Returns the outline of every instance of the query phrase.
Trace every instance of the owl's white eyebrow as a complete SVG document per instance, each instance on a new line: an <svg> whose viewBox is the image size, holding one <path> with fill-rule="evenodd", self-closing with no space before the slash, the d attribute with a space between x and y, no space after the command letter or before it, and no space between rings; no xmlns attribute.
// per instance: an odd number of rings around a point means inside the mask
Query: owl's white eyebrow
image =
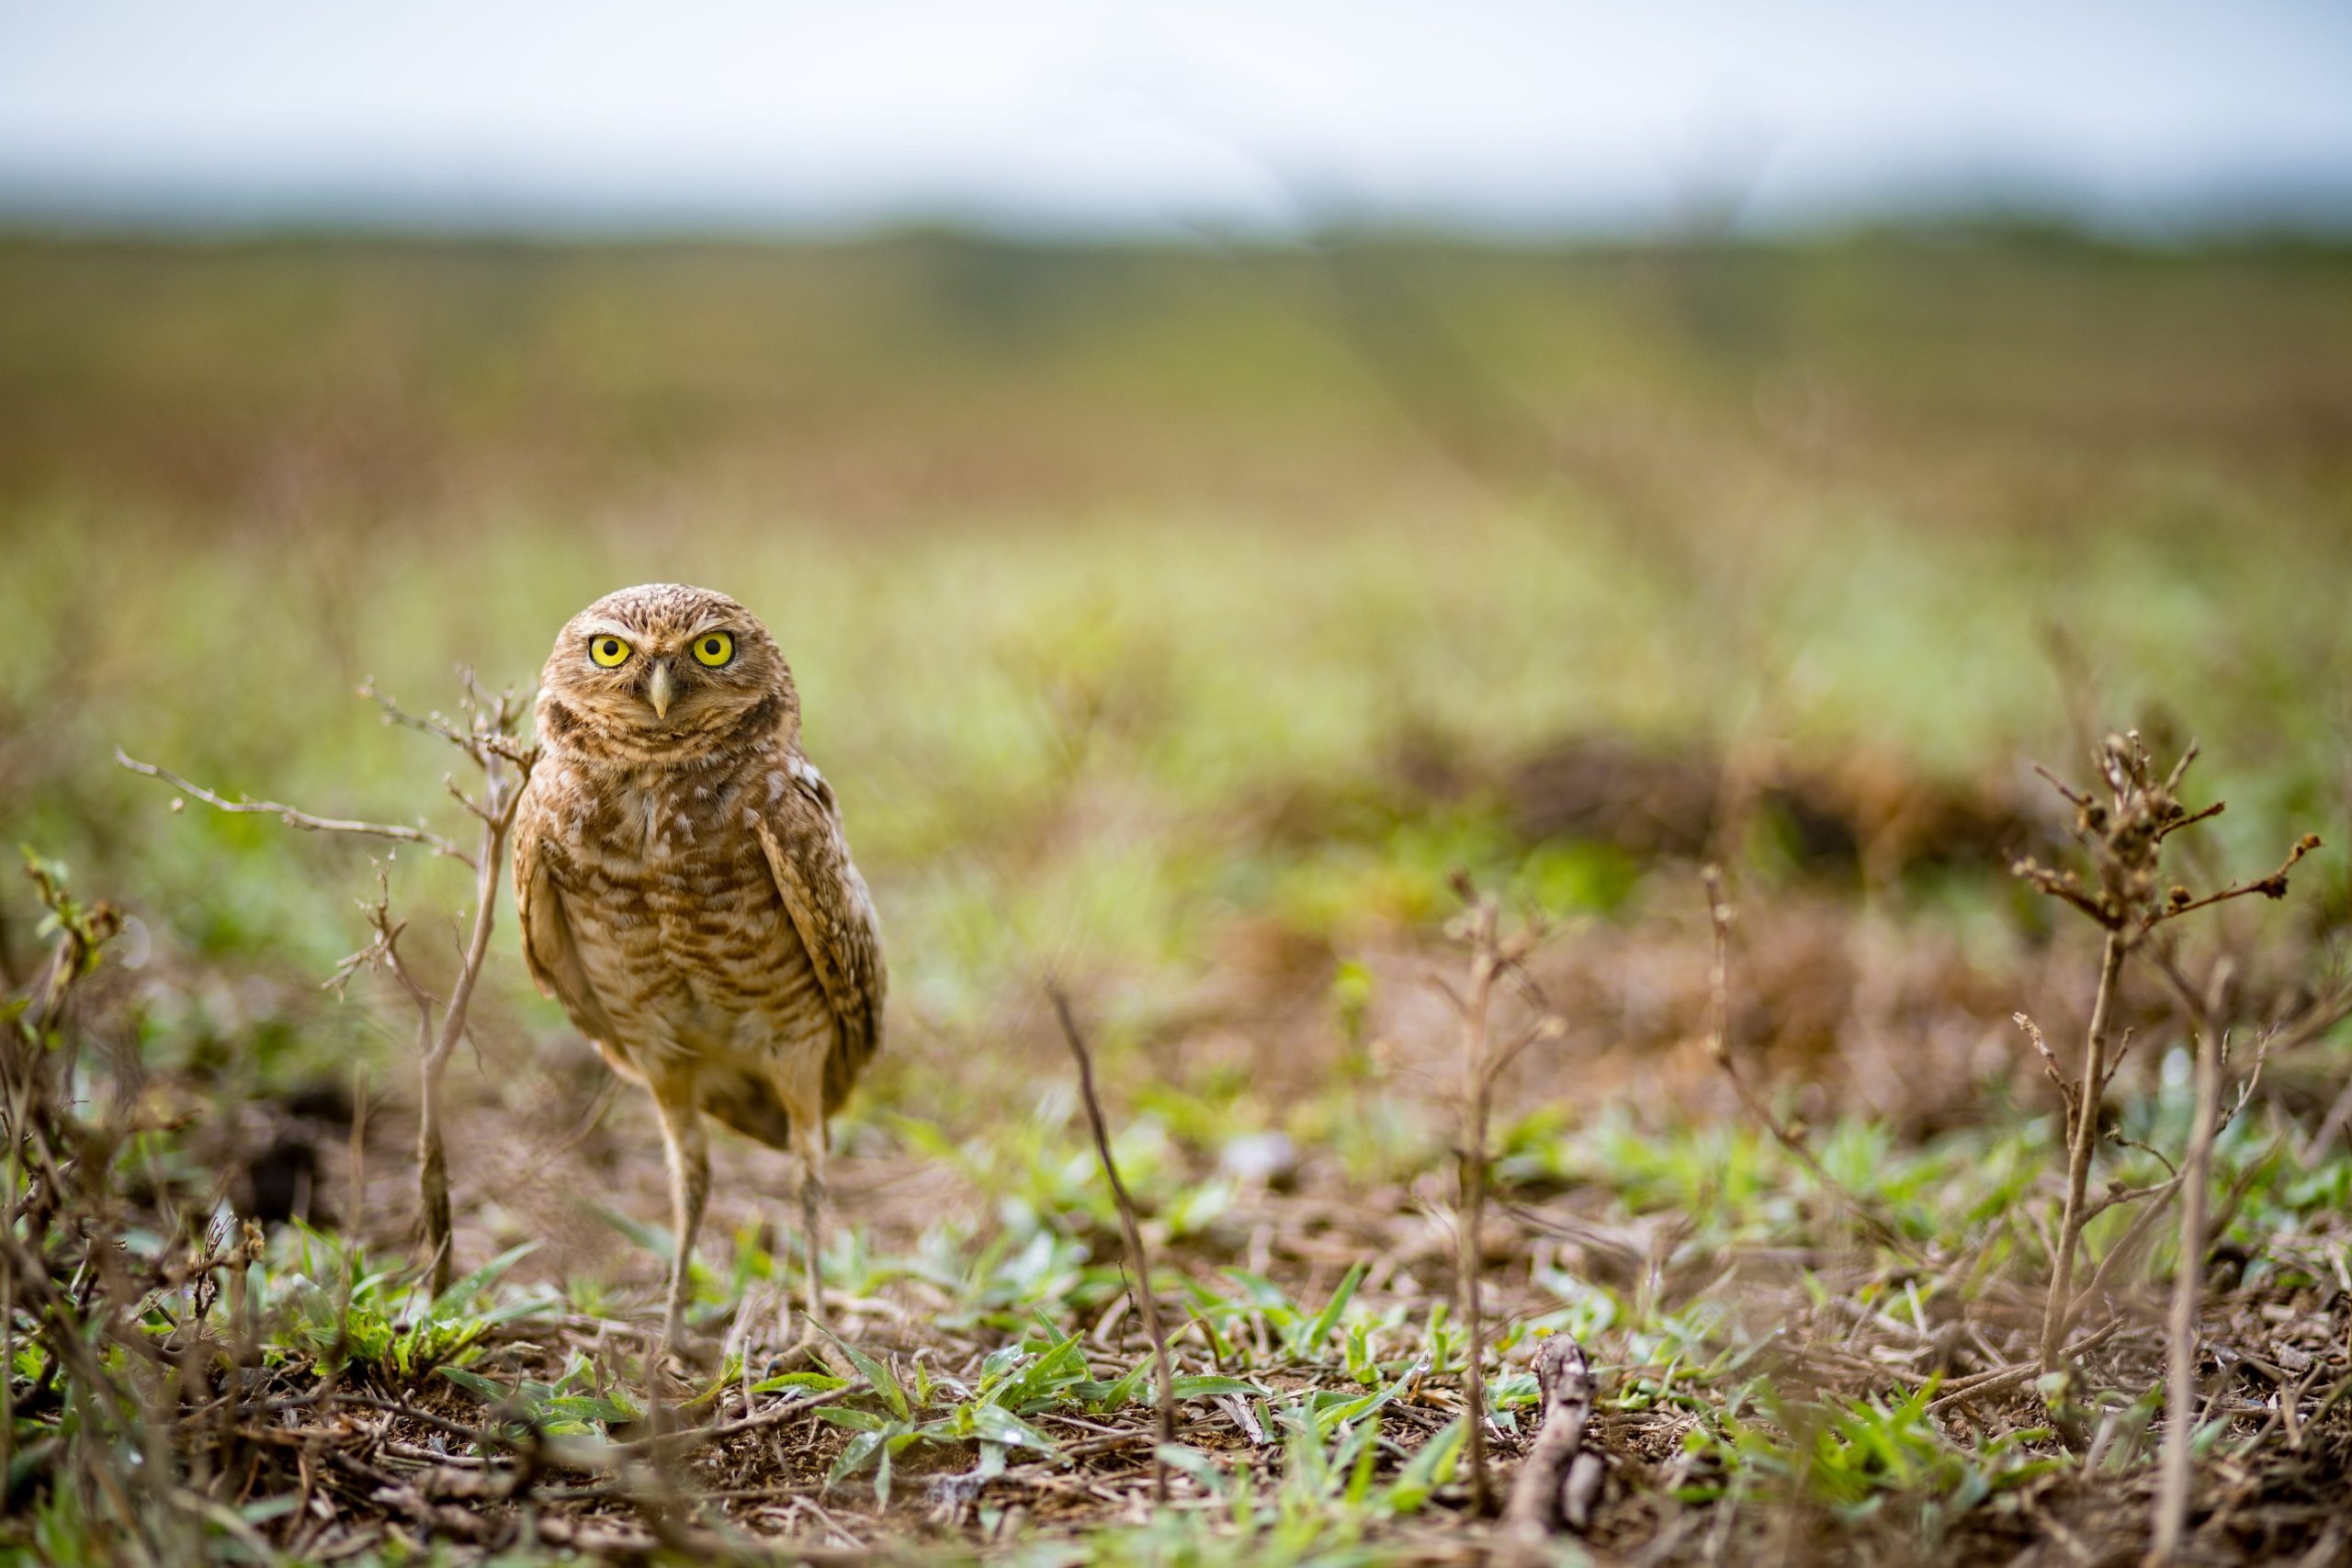
<svg viewBox="0 0 2352 1568"><path fill-rule="evenodd" d="M606 635L611 635L632 640L636 637L637 634L631 627L616 620L599 619L583 624L582 630L590 637Z"/></svg>

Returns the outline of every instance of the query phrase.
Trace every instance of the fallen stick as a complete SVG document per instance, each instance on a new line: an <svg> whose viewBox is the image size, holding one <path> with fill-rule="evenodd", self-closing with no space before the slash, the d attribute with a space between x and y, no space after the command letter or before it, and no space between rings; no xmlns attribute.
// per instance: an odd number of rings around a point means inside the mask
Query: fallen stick
<svg viewBox="0 0 2352 1568"><path fill-rule="evenodd" d="M1534 1360L1541 1394L1542 1421L1532 1447L1515 1472L1503 1515L1508 1532L1534 1542L1565 1530L1581 1533L1589 1525L1605 1478L1605 1462L1585 1441L1598 1387L1584 1349L1573 1337L1560 1334L1544 1341Z"/></svg>

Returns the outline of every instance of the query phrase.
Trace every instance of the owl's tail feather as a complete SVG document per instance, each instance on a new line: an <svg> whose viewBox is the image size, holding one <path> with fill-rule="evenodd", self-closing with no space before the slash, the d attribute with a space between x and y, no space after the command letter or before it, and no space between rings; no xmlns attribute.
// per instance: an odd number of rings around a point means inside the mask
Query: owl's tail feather
<svg viewBox="0 0 2352 1568"><path fill-rule="evenodd" d="M790 1115L771 1084L748 1075L729 1074L706 1076L700 1087L701 1111L730 1128L774 1148L784 1149L790 1147L791 1123Z"/></svg>

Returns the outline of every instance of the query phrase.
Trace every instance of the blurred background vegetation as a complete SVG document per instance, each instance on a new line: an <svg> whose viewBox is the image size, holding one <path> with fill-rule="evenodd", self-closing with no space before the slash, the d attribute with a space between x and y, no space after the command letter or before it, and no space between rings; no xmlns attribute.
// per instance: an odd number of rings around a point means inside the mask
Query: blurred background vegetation
<svg viewBox="0 0 2352 1568"><path fill-rule="evenodd" d="M978 1028L1049 964L1115 979L1125 1013L1176 1008L1244 929L1271 925L1329 953L1443 919L1455 862L1572 910L1623 907L1657 845L1529 804L1530 760L1603 740L1632 758L1842 773L1846 794L1958 787L2012 805L2024 761L2078 756L2069 706L2205 739L2229 846L2267 853L2285 824L2340 825L2346 794L2343 593L2352 531L2352 256L2327 247L2245 243L2162 253L2030 231L1946 230L1769 245L1494 250L1390 238L1245 250L1036 246L923 234L853 244L553 246L300 239L181 244L14 240L0 246L0 606L15 651L0 669L0 790L9 829L133 907L157 953L313 976L356 940L364 850L288 839L269 819L167 815L162 792L111 767L115 745L228 789L396 820L433 808L441 761L349 696L368 677L413 705L447 702L456 664L526 685L568 613L614 585L684 579L738 594L775 627L805 690L810 749L834 778L889 929L899 998L930 1024ZM333 1018L293 1026L283 1047L330 1063L352 1045ZM1656 769L1602 779L1601 795L1655 795ZM430 867L401 868L447 905L465 890ZM26 904L9 897L11 963L27 962ZM2004 842L1987 841L1969 863L1996 890ZM1748 842L1758 874L1790 862Z"/></svg>

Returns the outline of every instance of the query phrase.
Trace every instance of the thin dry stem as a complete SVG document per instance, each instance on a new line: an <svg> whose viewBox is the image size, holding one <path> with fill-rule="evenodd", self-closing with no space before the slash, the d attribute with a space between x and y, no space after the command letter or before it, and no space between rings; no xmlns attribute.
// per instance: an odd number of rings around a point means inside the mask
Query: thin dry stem
<svg viewBox="0 0 2352 1568"><path fill-rule="evenodd" d="M2218 1134L2245 1102L2267 1055L2267 1039L2235 1105L2225 1111L2221 1102L2226 1043L2214 1017L2225 989L2229 967L2225 959L2202 988L2190 982L2169 952L2158 952L2156 964L2189 1016L2195 1060L2195 1096L2189 1143L2173 1184L2182 1190L2178 1253L2167 1319L2166 1424L2150 1547L2144 1560L2151 1567L2174 1562L2185 1539L2192 1486L2191 1462L2199 1399L2197 1324L2204 1283L2206 1253L2213 1229L2209 1219L2211 1156Z"/></svg>
<svg viewBox="0 0 2352 1568"><path fill-rule="evenodd" d="M1487 1138L1493 1077L1488 1058L1492 989L1502 959L1497 941L1498 910L1490 897L1475 901L1470 916L1471 955L1466 993L1462 1002L1462 1136L1458 1165L1459 1196L1457 1273L1466 1342L1463 1385L1473 1515L1483 1517L1493 1508L1493 1488L1485 1434L1487 1404L1483 1368L1484 1329L1480 1236L1486 1191Z"/></svg>
<svg viewBox="0 0 2352 1568"><path fill-rule="evenodd" d="M1046 985L1063 1033L1078 1066L1081 1098L1087 1112L1098 1156L1118 1210L1132 1277L1130 1292L1138 1309L1154 1352L1159 1450L1174 1445L1176 1433L1171 1359L1151 1280L1149 1258L1136 1217L1135 1205L1118 1172L1095 1085L1091 1053L1078 1026L1068 998L1058 982L1049 978ZM1166 1461L1157 1449L1154 1457L1155 1500L1165 1505L1169 1497Z"/></svg>
<svg viewBox="0 0 2352 1568"><path fill-rule="evenodd" d="M2068 1123L2072 1123L2075 1109L2075 1090L2073 1081L2064 1075L2038 1024L2027 1014L2021 1011L2013 1014L2013 1020L2029 1039L2041 1061L2047 1077L2059 1090Z"/></svg>
<svg viewBox="0 0 2352 1568"><path fill-rule="evenodd" d="M1440 979L1437 987L1453 1005L1463 1026L1457 1097L1461 1121L1457 1167L1457 1258L1458 1305L1467 1339L1462 1382L1473 1511L1482 1517L1494 1507L1494 1487L1486 1436L1485 1325L1481 1238L1488 1182L1488 1136L1495 1087L1503 1072L1535 1042L1560 1038L1566 1029L1525 969L1526 959L1551 935L1549 924L1532 912L1516 931L1505 936L1497 901L1479 893L1465 872L1456 871L1452 884L1467 907L1458 931L1470 950L1464 987L1458 991ZM1493 1023L1497 987L1508 985L1534 1013L1530 1021L1499 1040Z"/></svg>
<svg viewBox="0 0 2352 1568"><path fill-rule="evenodd" d="M449 839L424 829L321 817L279 802L244 798L232 800L162 767L132 759L118 747L114 759L129 771L164 782L185 795L228 813L276 816L284 825L302 830L360 835L415 844L473 867L477 862Z"/></svg>
<svg viewBox="0 0 2352 1568"><path fill-rule="evenodd" d="M419 1125L420 1192L426 1243L431 1258L431 1289L435 1295L447 1289L453 1272L453 1242L446 1148L442 1132L441 1088L447 1064L465 1032L469 1001L487 957L503 867L505 845L521 796L523 780L513 775L498 755L486 752L481 756L486 777L473 922L463 962L441 1015L438 1032L423 1055Z"/></svg>
<svg viewBox="0 0 2352 1568"><path fill-rule="evenodd" d="M2201 897L2183 897L2186 889L2174 889L2174 900L2146 921L2150 927L2222 902L2257 894L2275 900L2284 897L2290 888L2289 873L2309 853L2324 845L2317 834L2306 834L2292 846L2278 869L2267 875L2228 887Z"/></svg>
<svg viewBox="0 0 2352 1568"><path fill-rule="evenodd" d="M1708 897L1712 943L1708 1052L1726 1077L1745 1109L1808 1170L1825 1192L1849 1213L1876 1244L1917 1260L1920 1251L1839 1181L1821 1163L1797 1131L1786 1124L1745 1077L1729 1051L1729 933L1736 913L1726 897L1721 868L1709 863L1701 872Z"/></svg>
<svg viewBox="0 0 2352 1568"><path fill-rule="evenodd" d="M2211 1159L2218 1124L2222 1087L2220 1045L2210 1019L2200 1016L2193 1032L2196 1095L2190 1140L2177 1185L2182 1188L2178 1256L2167 1324L2166 1427L2152 1543L2145 1562L2152 1565L2172 1562L2184 1539L2191 1488L2191 1450L2197 1422L2193 1415L2199 1398L2196 1326L2204 1281Z"/></svg>
<svg viewBox="0 0 2352 1568"><path fill-rule="evenodd" d="M2321 842L2312 834L2298 840L2276 872L2199 897L2178 885L2159 893L2162 847L2175 831L2220 814L2222 802L2193 811L2181 805L2177 795L2199 750L2193 741L2159 781L2138 732L2109 736L2093 758L2108 796L2071 787L2046 768L2038 770L2075 811L2074 835L2088 852L2097 887L2074 872L2022 859L2012 869L2021 879L2084 913L2106 932L2080 1077L2069 1078L2029 1019L2018 1016L2060 1092L2067 1130L2067 1166L2063 1206L2039 1349L2044 1374L2061 1371L2066 1335L2089 1291L2075 1287L2084 1229L2098 1214L2120 1202L2168 1198L2183 1179L2093 1200L2089 1193L2091 1168L2098 1143L2100 1102L2129 1043L2110 1053L2110 1033L2126 962L2158 926L2189 913L2256 893L2277 899L2288 892L2290 871Z"/></svg>
<svg viewBox="0 0 2352 1568"><path fill-rule="evenodd" d="M2091 1214L2086 1198L2092 1154L2098 1140L2099 1088L2105 1081L2108 1036L2119 979L2129 945L2121 933L2110 929L2104 942L2098 985L2087 1032L2084 1072L2071 1104L2065 1197L2052 1280L2046 1297L2040 1352L2042 1374L2059 1371L2064 1362L2064 1337L2073 1320L2075 1265L2082 1232Z"/></svg>

